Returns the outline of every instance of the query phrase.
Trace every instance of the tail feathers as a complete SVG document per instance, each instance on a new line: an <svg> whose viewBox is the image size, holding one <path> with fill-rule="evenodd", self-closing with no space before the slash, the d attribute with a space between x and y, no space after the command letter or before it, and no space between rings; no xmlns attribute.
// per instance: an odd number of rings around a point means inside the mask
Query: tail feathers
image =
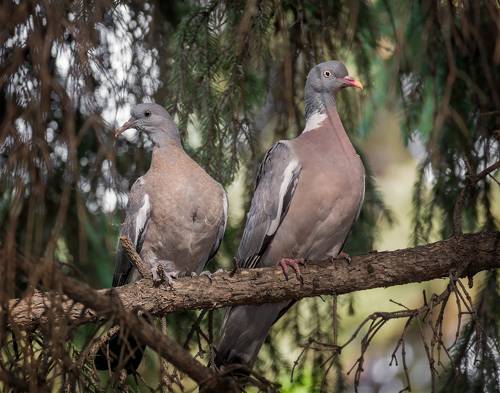
<svg viewBox="0 0 500 393"><path fill-rule="evenodd" d="M283 309L287 308L288 302L284 303L270 304L259 305L257 306L251 305L239 306L231 308L227 313L221 331L221 338L216 348L215 365L218 369L225 368L231 368L233 374L248 374L252 367L257 357L259 351L268 334L270 329L273 324L279 317Z"/></svg>
<svg viewBox="0 0 500 393"><path fill-rule="evenodd" d="M131 335L124 335L117 332L105 343L98 350L94 359L94 364L97 370L107 370L109 369L114 372L118 369L125 369L130 374L135 373L142 360L146 346L141 344Z"/></svg>

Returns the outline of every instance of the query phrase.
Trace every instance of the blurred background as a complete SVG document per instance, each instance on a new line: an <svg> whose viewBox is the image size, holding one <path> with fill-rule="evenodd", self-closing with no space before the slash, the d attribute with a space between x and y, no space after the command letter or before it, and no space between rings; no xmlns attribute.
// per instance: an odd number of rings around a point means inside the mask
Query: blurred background
<svg viewBox="0 0 500 393"><path fill-rule="evenodd" d="M229 223L222 247L208 269L229 268L243 229L245 211L249 205L256 168L268 148L277 140L297 136L303 128L303 89L309 68L320 62L338 58L366 87L362 92L342 91L338 99L339 114L369 173L364 207L346 248L351 255L408 247L449 237L452 233L453 207L468 178L499 160L500 123L500 6L498 1L454 1L338 0L141 2L44 0L3 2L0 8L0 225L2 302L25 293L29 278L16 272L15 261L18 254L35 261L45 258L56 261L64 271L96 288L110 287L119 226L123 218L130 185L148 169L152 143L132 129L114 143L111 130L128 119L130 108L136 103L154 101L166 107L178 123L186 150L215 178L225 186L229 196ZM259 356L256 372L276 384L282 392L353 392L354 372L348 373L360 354L360 336L336 358L326 349L307 347L311 339L330 344L345 342L371 312L401 309L391 299L411 308L423 305L423 289L429 298L447 286L446 279L331 297L304 299L277 323ZM413 392L428 392L435 373L434 389L444 392L497 392L499 388L498 333L500 316L497 271L477 275L470 293L479 310L485 326L486 345L470 345L477 333L463 320L459 343L431 370L418 323L411 324L406 333L406 360ZM76 380L73 391L113 391L111 377L93 372L91 361L75 374L67 370L68 359L75 359L103 326L94 325L75 328L62 350L68 358L50 350L46 332L34 332L39 342L31 355L16 355L8 328L3 324L1 367L22 379L35 375L52 391L64 390L67 372ZM408 386L401 362L389 365L406 320L389 321L374 338L365 356L359 391L365 393L398 392ZM203 312L201 327L191 329L201 312L186 312L168 316L168 333L204 362L209 360L210 338L216 336L223 311ZM498 229L500 213L498 175L486 177L468 192L463 214L464 232ZM194 387L186 377L181 385L160 386L158 357L151 350L139 370L140 377L127 379L130 391L189 391ZM445 310L444 337L450 344L456 339L457 307L451 300ZM336 318L331 314L334 301L337 306Z"/></svg>

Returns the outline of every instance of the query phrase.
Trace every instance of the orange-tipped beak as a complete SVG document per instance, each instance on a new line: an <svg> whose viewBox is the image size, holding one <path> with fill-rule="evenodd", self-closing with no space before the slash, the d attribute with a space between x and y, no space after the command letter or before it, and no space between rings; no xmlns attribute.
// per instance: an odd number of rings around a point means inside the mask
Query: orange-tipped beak
<svg viewBox="0 0 500 393"><path fill-rule="evenodd" d="M121 134L125 131L131 128L134 128L136 124L136 123L135 119L131 118L120 127L115 130L114 134L115 140Z"/></svg>
<svg viewBox="0 0 500 393"><path fill-rule="evenodd" d="M357 80L349 76L347 76L343 78L343 79L345 86L354 87L362 90L363 89L363 85Z"/></svg>

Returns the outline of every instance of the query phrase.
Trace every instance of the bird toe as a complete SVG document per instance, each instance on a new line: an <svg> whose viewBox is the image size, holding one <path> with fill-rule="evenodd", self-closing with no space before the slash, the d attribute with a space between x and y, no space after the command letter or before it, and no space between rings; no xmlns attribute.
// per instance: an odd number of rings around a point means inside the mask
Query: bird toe
<svg viewBox="0 0 500 393"><path fill-rule="evenodd" d="M206 276L209 280L211 284L212 282L212 273L209 271L202 271L200 274L200 276Z"/></svg>

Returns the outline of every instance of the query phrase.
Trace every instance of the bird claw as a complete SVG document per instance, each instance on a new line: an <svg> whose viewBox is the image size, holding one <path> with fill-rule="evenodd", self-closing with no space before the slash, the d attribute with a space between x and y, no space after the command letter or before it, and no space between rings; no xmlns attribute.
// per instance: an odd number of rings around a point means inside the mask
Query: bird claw
<svg viewBox="0 0 500 393"><path fill-rule="evenodd" d="M153 282L156 284L163 282L164 280L165 273L163 269L160 265L156 265L158 266L155 266L150 269L152 276Z"/></svg>
<svg viewBox="0 0 500 393"><path fill-rule="evenodd" d="M207 270L208 271L202 271L200 274L200 276L206 276L210 281L211 284L212 282L212 274L211 272Z"/></svg>
<svg viewBox="0 0 500 393"><path fill-rule="evenodd" d="M155 285L159 285L165 283L170 287L172 287L173 281L175 279L178 277L179 273L178 271L170 271L165 268L173 263L169 261L156 261L153 266L150 270L152 274L152 278Z"/></svg>
<svg viewBox="0 0 500 393"><path fill-rule="evenodd" d="M165 273L165 280L167 285L172 288L174 279L178 278L178 272L169 272Z"/></svg>
<svg viewBox="0 0 500 393"><path fill-rule="evenodd" d="M331 256L327 259L332 263L334 263L336 260L343 259L349 264L351 263L352 259L349 254L346 253L342 251L336 256Z"/></svg>
<svg viewBox="0 0 500 393"><path fill-rule="evenodd" d="M230 273L231 278L239 269L240 268L239 263L239 262L236 257L233 257L233 260L234 266L231 272Z"/></svg>
<svg viewBox="0 0 500 393"><path fill-rule="evenodd" d="M297 279L303 284L303 279L302 275L300 271L299 265L301 265L305 266L305 260L302 258L297 259L287 258L282 258L280 262L279 261L279 266L281 267L286 280L288 281L288 268L291 267L294 271Z"/></svg>
<svg viewBox="0 0 500 393"><path fill-rule="evenodd" d="M210 281L211 284L212 282L212 273L209 271L202 271L199 275L195 272L191 272L191 277L197 277L206 276ZM219 270L221 270L220 268Z"/></svg>
<svg viewBox="0 0 500 393"><path fill-rule="evenodd" d="M337 258L341 259L345 259L348 264L349 264L353 261L352 260L351 256L347 253L343 251L338 254Z"/></svg>

